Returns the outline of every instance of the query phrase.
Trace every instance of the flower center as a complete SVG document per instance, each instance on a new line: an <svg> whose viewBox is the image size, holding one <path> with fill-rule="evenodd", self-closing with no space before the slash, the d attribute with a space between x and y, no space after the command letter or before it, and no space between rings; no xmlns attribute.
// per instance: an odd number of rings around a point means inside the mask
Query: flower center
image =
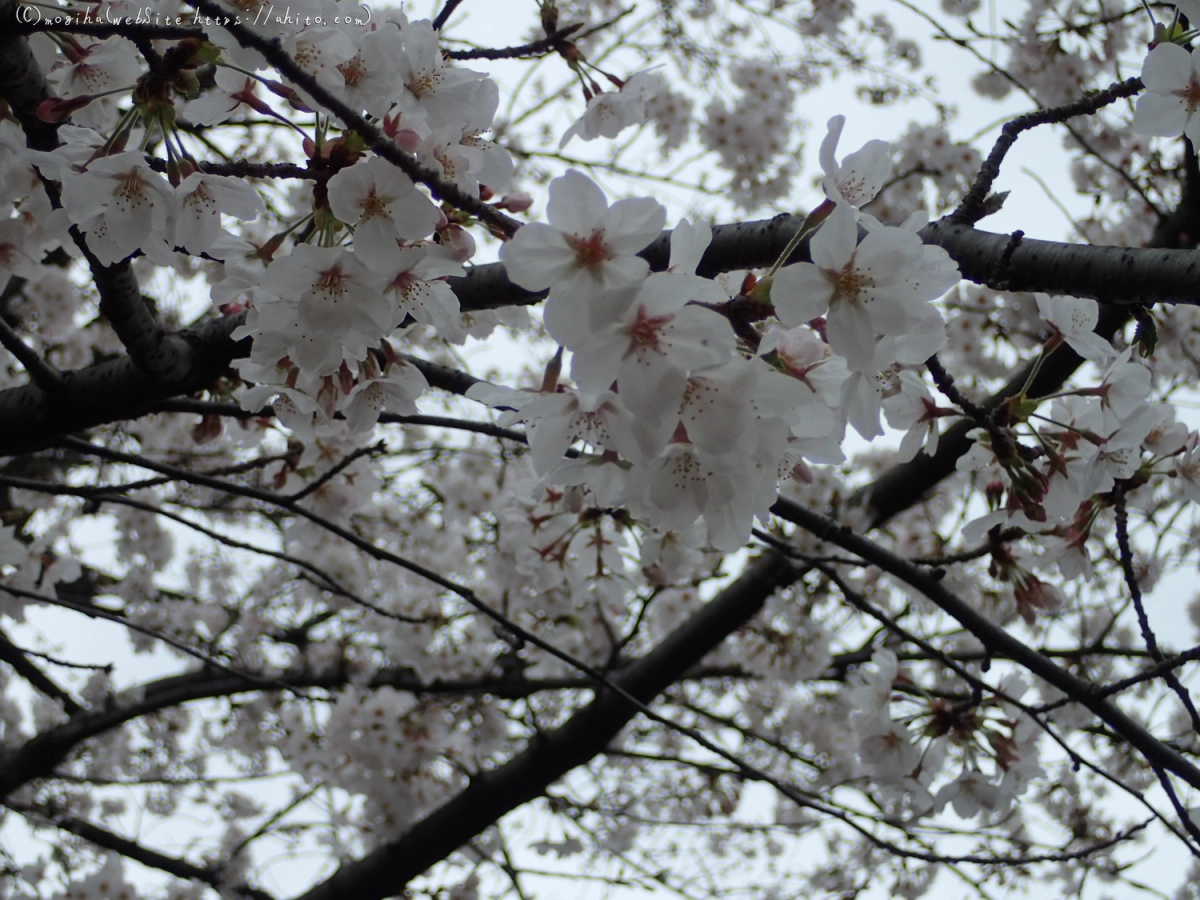
<svg viewBox="0 0 1200 900"><path fill-rule="evenodd" d="M345 292L345 277L338 266L329 269L319 273L318 288L335 301Z"/></svg>
<svg viewBox="0 0 1200 900"><path fill-rule="evenodd" d="M122 176L118 184L116 195L122 200L133 206L139 206L144 202L149 201L144 189L143 179L138 171L134 169Z"/></svg>
<svg viewBox="0 0 1200 900"><path fill-rule="evenodd" d="M874 286L874 280L849 266L837 275L834 286L838 294L850 300L855 301L862 299L860 295L869 288Z"/></svg>
<svg viewBox="0 0 1200 900"><path fill-rule="evenodd" d="M569 235L565 237L576 253L576 265L581 268L594 269L611 258L610 252L604 242L604 232L601 228L587 238L580 238Z"/></svg>
<svg viewBox="0 0 1200 900"><path fill-rule="evenodd" d="M1187 110L1189 114L1197 112L1200 107L1200 82L1193 76L1190 80L1188 86L1177 93L1184 99L1187 106Z"/></svg>
<svg viewBox="0 0 1200 900"><path fill-rule="evenodd" d="M644 309L639 309L636 320L629 328L628 334L635 349L648 349L661 352L659 344L661 336L661 329L673 318L668 316L651 317L646 315Z"/></svg>
<svg viewBox="0 0 1200 900"><path fill-rule="evenodd" d="M362 213L361 218L365 220L374 216L386 217L387 213L387 201L377 195L373 187L370 192L361 204Z"/></svg>
<svg viewBox="0 0 1200 900"><path fill-rule="evenodd" d="M361 55L356 55L353 59L345 63L338 65L337 68L343 76L346 86L351 87L355 86L362 80L366 73L366 68L363 63Z"/></svg>

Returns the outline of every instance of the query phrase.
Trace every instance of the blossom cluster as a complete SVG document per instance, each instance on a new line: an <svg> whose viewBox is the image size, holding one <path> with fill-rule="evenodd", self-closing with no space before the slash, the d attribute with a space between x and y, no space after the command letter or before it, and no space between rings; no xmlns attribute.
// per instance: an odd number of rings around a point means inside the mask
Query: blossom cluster
<svg viewBox="0 0 1200 900"><path fill-rule="evenodd" d="M585 485L605 506L624 506L662 531L684 531L703 515L714 546L731 551L748 540L754 518L766 522L780 474L803 474L810 463L837 462L847 421L869 438L878 434L884 392L878 373L922 362L944 343L941 317L930 303L958 281L957 270L942 250L924 245L916 233L920 218L899 227L885 226L855 208L873 199L889 172L888 146L875 140L838 163L834 155L844 119L835 116L822 150L826 194L824 221L810 243L813 262L787 265L741 297L739 302L764 304L758 318L777 317L776 325L737 334L731 321L732 300L716 281L695 274L712 236L708 226L682 220L672 232L669 269L653 274L638 253L660 234L666 210L649 198L608 202L595 184L574 169L551 184L546 224L529 223L500 251L510 279L529 290L548 290L543 321L552 337L571 352L572 387L550 382L539 394L477 386L467 395L508 410L507 419L528 423L534 469L550 484ZM917 438L905 451L914 456L924 437L937 441L927 392L916 377L899 380L888 415ZM594 448L595 456L563 460L564 451L579 439Z"/></svg>

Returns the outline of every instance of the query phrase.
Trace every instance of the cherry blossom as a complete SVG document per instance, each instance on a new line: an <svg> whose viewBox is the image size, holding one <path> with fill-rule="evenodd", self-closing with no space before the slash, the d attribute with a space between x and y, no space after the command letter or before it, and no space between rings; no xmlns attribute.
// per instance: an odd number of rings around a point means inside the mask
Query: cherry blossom
<svg viewBox="0 0 1200 900"><path fill-rule="evenodd" d="M385 295L390 296L396 303L401 323L407 315L436 329L439 335L454 343L462 343L466 337L459 315L459 301L449 286L443 279L447 276L462 276L465 272L451 250L443 245L420 243L398 249L391 256L391 263L380 270L385 279Z"/></svg>
<svg viewBox="0 0 1200 900"><path fill-rule="evenodd" d="M880 140L871 140L858 150L846 156L839 165L835 158L836 149L845 123L845 115L836 115L827 122L828 132L820 147L820 162L825 175L823 186L827 198L832 201L846 203L853 207L862 207L873 199L887 180L891 170L890 148L888 143Z"/></svg>
<svg viewBox="0 0 1200 900"><path fill-rule="evenodd" d="M110 265L140 249L148 252L167 247L168 219L175 214L176 198L170 186L163 177L152 170L140 151L128 151L96 160L79 176L66 178L63 187L62 202L71 221L87 235L88 246L103 264Z"/></svg>
<svg viewBox="0 0 1200 900"><path fill-rule="evenodd" d="M1191 502L1200 504L1200 441L1194 431L1189 437L1183 454L1179 456L1174 465L1174 471L1178 478L1178 483L1184 493Z"/></svg>
<svg viewBox="0 0 1200 900"><path fill-rule="evenodd" d="M193 171L175 189L178 205L175 221L173 246L184 248L188 253L197 254L211 250L220 232L220 218L223 213L245 221L254 220L263 208L262 200L251 186L240 180L223 176L215 176Z"/></svg>
<svg viewBox="0 0 1200 900"><path fill-rule="evenodd" d="M305 370L317 375L329 374L337 370L344 358L361 359L369 347L391 332L397 323L395 308L382 294L383 280L357 261L352 253L341 249L300 245L289 255L277 260L268 268L262 288L279 300L257 304L258 316L235 334L255 334L258 351L258 335L276 333L287 353ZM265 350L267 361L275 350Z"/></svg>
<svg viewBox="0 0 1200 900"><path fill-rule="evenodd" d="M24 279L34 279L40 275L40 268L30 254L32 248L27 244L28 232L23 223L17 220L0 221L0 279L7 283L7 279L13 276L18 276Z"/></svg>
<svg viewBox="0 0 1200 900"><path fill-rule="evenodd" d="M874 355L876 334L899 336L914 330L919 322L927 318L922 302L938 296L954 283L934 269L927 269L920 239L911 231L901 228L883 228L869 232L860 245L857 239L857 225L852 207L840 204L810 242L814 263L800 263L782 268L776 276L770 293L777 312L785 324L795 327L827 313L827 337L834 352L846 359L851 370L864 371Z"/></svg>
<svg viewBox="0 0 1200 900"><path fill-rule="evenodd" d="M417 413L416 400L429 389L428 381L415 366L399 361L389 365L382 376L367 375L358 382L347 396L344 403L339 404L352 431L361 432L370 430L376 423L381 412L385 410L401 415L413 415Z"/></svg>
<svg viewBox="0 0 1200 900"><path fill-rule="evenodd" d="M623 401L636 414L656 422L675 413L686 388L688 371L726 362L734 350L735 338L728 321L713 311L689 303L694 296L703 296L715 285L693 276L663 272L649 277L636 297L615 322L595 332L573 355L571 373L581 386L593 390L604 390L617 381Z"/></svg>
<svg viewBox="0 0 1200 900"><path fill-rule="evenodd" d="M568 447L577 441L581 441L601 451L617 452L627 460L634 461L642 458L641 442L635 433L635 421L616 394L606 390L592 394L572 391L534 395L520 406L520 420L530 423L529 439L532 452L531 459L535 470L544 475L561 458Z"/></svg>
<svg viewBox="0 0 1200 900"><path fill-rule="evenodd" d="M1173 137L1183 134L1194 141L1200 138L1200 119L1195 115L1200 106L1200 78L1197 51L1189 51L1173 43L1163 42L1152 49L1143 63L1142 80L1148 90L1137 99L1133 124L1134 130L1142 134Z"/></svg>
<svg viewBox="0 0 1200 900"><path fill-rule="evenodd" d="M359 35L354 56L336 65L344 83L341 89L342 99L355 109L365 110L368 114L381 118L387 113L393 101L393 84L399 62L403 56L403 40L398 28L385 26Z"/></svg>
<svg viewBox="0 0 1200 900"><path fill-rule="evenodd" d="M439 219L438 210L401 170L380 157L372 156L359 164L343 169L329 180L329 207L340 220L354 227L354 244L356 253L376 270L393 265L397 254L397 239L419 240L432 234Z"/></svg>
<svg viewBox="0 0 1200 900"><path fill-rule="evenodd" d="M644 123L647 115L646 103L655 84L648 80L645 73L637 73L622 83L617 91L598 92L589 98L585 114L565 131L559 143L559 149L564 148L576 135L587 142L602 137L612 139L627 127Z"/></svg>
<svg viewBox="0 0 1200 900"><path fill-rule="evenodd" d="M997 809L1000 802L999 789L977 770L965 769L958 778L941 788L935 795L935 803L938 809L950 804L958 815L965 819L974 818L982 813Z"/></svg>
<svg viewBox="0 0 1200 900"><path fill-rule="evenodd" d="M937 451L939 432L938 420L945 415L955 415L953 410L940 409L920 378L913 371L900 371L899 376L899 391L883 399L882 404L890 426L906 431L899 450L898 459L903 462L912 459L921 450L932 457Z"/></svg>
<svg viewBox="0 0 1200 900"><path fill-rule="evenodd" d="M565 175L551 182L547 216L549 224L529 223L501 248L500 256L511 280L525 289L537 291L552 288L544 311L550 332L568 347L576 345L590 332L588 299L600 293L638 285L649 269L647 262L634 255L660 234L666 219L663 207L649 198L621 200L609 206L600 187L577 170L569 169Z"/></svg>
<svg viewBox="0 0 1200 900"><path fill-rule="evenodd" d="M285 48L301 68L314 77L324 88L337 92L341 91L345 83L341 68L356 58L356 49L346 32L334 27L311 26L303 29L292 29L283 42ZM319 106L302 90L297 88L310 107Z"/></svg>
<svg viewBox="0 0 1200 900"><path fill-rule="evenodd" d="M1097 302L1089 298L1035 294L1039 313L1052 326L1055 335L1060 341L1064 341L1081 356L1095 362L1106 362L1116 355L1110 344L1094 333L1099 315Z"/></svg>
<svg viewBox="0 0 1200 900"><path fill-rule="evenodd" d="M442 128L434 131L422 141L416 152L422 162L439 173L446 180L454 183L474 196L479 194L480 180L479 176L483 166L483 153L475 146L463 143L461 128Z"/></svg>
<svg viewBox="0 0 1200 900"><path fill-rule="evenodd" d="M438 38L429 19L410 22L401 13L399 23L406 51L397 58L398 76L403 87L400 95L395 98L402 112L413 114L435 129L446 126L489 127L491 113L496 107L490 102L495 90L482 85L484 77L480 73L448 65L443 59L438 43Z"/></svg>
<svg viewBox="0 0 1200 900"><path fill-rule="evenodd" d="M61 97L70 98L90 94L100 94L123 87L132 87L142 72L139 62L140 57L132 43L123 37L111 37L85 46L74 43L70 55L70 63L52 71L50 78Z"/></svg>
<svg viewBox="0 0 1200 900"><path fill-rule="evenodd" d="M185 104L181 113L187 120L199 125L213 126L227 121L240 110L252 110L260 114L272 115L271 106L255 93L259 80L228 67L219 66L214 73L215 89L211 89L201 96Z"/></svg>

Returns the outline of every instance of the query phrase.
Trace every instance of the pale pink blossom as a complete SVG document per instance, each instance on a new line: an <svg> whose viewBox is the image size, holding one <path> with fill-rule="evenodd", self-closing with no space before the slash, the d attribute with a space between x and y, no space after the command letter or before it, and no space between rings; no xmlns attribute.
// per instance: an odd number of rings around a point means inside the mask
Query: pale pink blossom
<svg viewBox="0 0 1200 900"><path fill-rule="evenodd" d="M656 422L677 413L690 371L726 362L735 348L735 337L727 319L703 307L689 304L689 300L712 283L687 274L659 273L648 278L637 296L616 322L595 332L573 355L571 374L585 389L604 390L617 381L623 401L637 416Z"/></svg>
<svg viewBox="0 0 1200 900"><path fill-rule="evenodd" d="M588 101L584 115L570 126L560 139L559 150L563 148L577 135L587 142L602 137L612 139L627 127L643 124L647 118L646 102L654 86L654 82L646 78L644 73L637 73L625 81L617 91L602 91L594 94Z"/></svg>
<svg viewBox="0 0 1200 900"><path fill-rule="evenodd" d="M635 255L661 234L666 214L662 206L649 198L624 199L609 206L600 187L573 168L550 183L546 223L525 224L499 251L511 281L533 292L551 288L544 315L551 334L568 347L577 346L592 330L586 323L591 316L587 300L603 292L635 286L648 274L648 262Z"/></svg>
<svg viewBox="0 0 1200 900"><path fill-rule="evenodd" d="M1095 333L1099 315L1098 305L1094 299L1066 296L1052 296L1038 293L1034 295L1042 318L1051 325L1055 337L1059 337L1081 356L1095 362L1108 362L1116 353L1110 344Z"/></svg>
<svg viewBox="0 0 1200 900"><path fill-rule="evenodd" d="M997 809L1001 803L997 786L988 781L980 771L965 769L957 779L939 789L935 796L935 803L938 810L944 809L947 804L951 804L958 815L965 819L974 818L981 813Z"/></svg>
<svg viewBox="0 0 1200 900"><path fill-rule="evenodd" d="M400 323L408 316L421 323L435 328L440 336L454 343L463 343L467 338L460 319L458 298L444 278L448 276L463 276L464 270L454 254L442 245L422 242L408 247L397 248L390 265L381 270L385 280L385 292L396 304Z"/></svg>
<svg viewBox="0 0 1200 900"><path fill-rule="evenodd" d="M1190 51L1172 42L1162 42L1152 49L1144 60L1141 77L1146 90L1137 100L1132 126L1135 133L1173 138L1182 134L1194 142L1200 141L1200 119L1197 115L1200 103L1200 51Z"/></svg>
<svg viewBox="0 0 1200 900"><path fill-rule="evenodd" d="M905 228L883 228L870 232L859 245L856 218L850 205L839 205L811 241L812 263L798 263L779 270L771 287L771 299L780 318L787 326L798 326L826 314L826 334L833 351L844 358L851 370L862 371L869 367L875 354L875 334L902 335L916 330L927 317L920 301L950 286L927 266L919 236ZM924 296L915 291L918 283Z"/></svg>
<svg viewBox="0 0 1200 900"><path fill-rule="evenodd" d="M847 155L839 165L834 155L845 123L845 115L836 115L827 122L828 132L821 145L819 157L824 174L823 187L827 198L832 201L846 203L853 207L862 207L873 199L887 180L891 170L890 149L888 142L880 140L871 140L858 150Z"/></svg>
<svg viewBox="0 0 1200 900"><path fill-rule="evenodd" d="M382 294L382 278L368 270L349 252L340 248L322 248L305 244L298 247L289 255L273 262L264 277L262 288L279 300L262 304L254 327L256 358L258 349L258 332L282 329L282 340L293 360L304 370L316 375L330 374L338 369L344 358L359 360L397 325L397 314L393 305Z"/></svg>
<svg viewBox="0 0 1200 900"><path fill-rule="evenodd" d="M394 264L397 253L397 239L418 240L430 236L440 219L440 212L400 169L380 157L371 156L363 162L341 170L328 181L329 208L342 221L354 227L354 249L373 269L380 270Z"/></svg>
<svg viewBox="0 0 1200 900"><path fill-rule="evenodd" d="M383 409L401 415L415 415L418 411L415 401L429 389L428 381L415 366L398 360L387 367L387 372L381 377L362 377L339 406L353 432L359 433L370 430L376 423Z"/></svg>
<svg viewBox="0 0 1200 900"><path fill-rule="evenodd" d="M211 249L221 233L221 215L226 214L244 221L254 220L263 209L262 200L252 186L243 180L193 171L175 189L178 206L175 220L174 246L181 247L191 254L198 255Z"/></svg>
<svg viewBox="0 0 1200 900"><path fill-rule="evenodd" d="M167 247L168 221L175 211L176 199L170 184L150 167L140 151L127 151L122 153L94 160L81 175L64 176L62 202L68 216L87 236L88 246L103 265L111 265L139 249L148 252Z"/></svg>
<svg viewBox="0 0 1200 900"><path fill-rule="evenodd" d="M132 88L142 72L139 62L141 57L133 43L122 37L111 37L83 46L76 53L77 58L52 72L48 79L55 87L62 98L73 98L81 95L103 93L121 88Z"/></svg>

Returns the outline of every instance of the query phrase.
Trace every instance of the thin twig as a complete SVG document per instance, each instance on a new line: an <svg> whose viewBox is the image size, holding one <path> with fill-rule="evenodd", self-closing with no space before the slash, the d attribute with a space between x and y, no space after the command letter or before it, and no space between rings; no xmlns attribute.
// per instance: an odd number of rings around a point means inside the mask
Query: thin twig
<svg viewBox="0 0 1200 900"><path fill-rule="evenodd" d="M64 384L62 374L25 343L12 327L0 315L0 342L24 367L34 383L48 393L56 393L62 391Z"/></svg>

